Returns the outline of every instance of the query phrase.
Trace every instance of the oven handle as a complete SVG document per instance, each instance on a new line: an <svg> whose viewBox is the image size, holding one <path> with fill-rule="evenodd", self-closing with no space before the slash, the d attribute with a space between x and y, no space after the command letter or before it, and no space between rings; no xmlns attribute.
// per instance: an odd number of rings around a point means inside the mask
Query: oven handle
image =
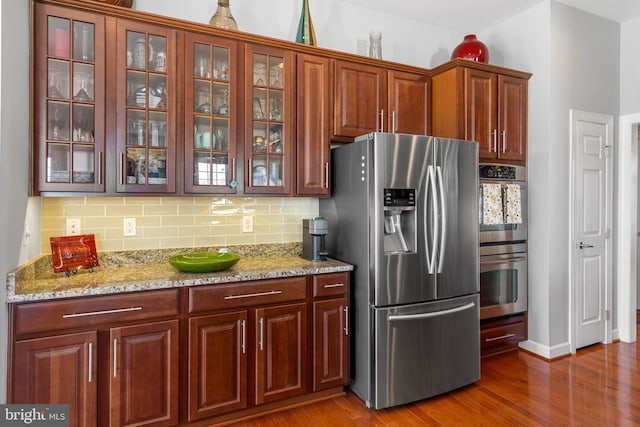
<svg viewBox="0 0 640 427"><path fill-rule="evenodd" d="M470 309L476 306L474 302L467 303L468 304L450 309L440 311L424 313L413 314L405 315L388 315L388 321L407 320L423 319L442 316L466 310Z"/></svg>
<svg viewBox="0 0 640 427"><path fill-rule="evenodd" d="M487 264L491 265L508 263L513 262L515 262L526 261L526 257L513 257L509 258L505 258L497 260L482 260L481 258L480 263L483 264Z"/></svg>

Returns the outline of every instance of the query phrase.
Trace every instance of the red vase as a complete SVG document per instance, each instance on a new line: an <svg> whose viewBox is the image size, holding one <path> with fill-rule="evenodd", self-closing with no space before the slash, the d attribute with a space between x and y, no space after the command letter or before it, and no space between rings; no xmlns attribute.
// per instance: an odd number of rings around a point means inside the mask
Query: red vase
<svg viewBox="0 0 640 427"><path fill-rule="evenodd" d="M452 51L451 59L462 58L484 63L488 63L489 57L488 47L482 42L476 38L476 34L465 35L464 40Z"/></svg>

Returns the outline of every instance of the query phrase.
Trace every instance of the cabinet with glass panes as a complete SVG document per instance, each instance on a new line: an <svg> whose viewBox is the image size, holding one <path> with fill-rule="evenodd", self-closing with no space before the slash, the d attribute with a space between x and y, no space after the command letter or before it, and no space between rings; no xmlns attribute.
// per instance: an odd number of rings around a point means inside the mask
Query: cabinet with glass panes
<svg viewBox="0 0 640 427"><path fill-rule="evenodd" d="M175 31L164 27L123 20L117 20L117 36L116 63L117 73L116 86L117 144L116 157L117 161L116 192L140 192L169 193L175 192L176 180L175 174L176 166L176 99Z"/></svg>
<svg viewBox="0 0 640 427"><path fill-rule="evenodd" d="M293 52L266 46L247 44L245 50L245 137L244 150L246 165L244 192L254 194L291 194L291 179L295 123L294 109L295 71Z"/></svg>
<svg viewBox="0 0 640 427"><path fill-rule="evenodd" d="M207 193L232 194L237 192L238 179L236 165L237 113L238 90L237 45L235 41L194 33L185 33L185 109L184 158L184 184L186 193Z"/></svg>
<svg viewBox="0 0 640 427"><path fill-rule="evenodd" d="M105 60L104 43L104 17L49 5L35 4L35 42L34 46L35 80L34 136L37 154L34 158L34 192L61 191L75 191L98 192L104 191L105 134L104 129L104 64Z"/></svg>

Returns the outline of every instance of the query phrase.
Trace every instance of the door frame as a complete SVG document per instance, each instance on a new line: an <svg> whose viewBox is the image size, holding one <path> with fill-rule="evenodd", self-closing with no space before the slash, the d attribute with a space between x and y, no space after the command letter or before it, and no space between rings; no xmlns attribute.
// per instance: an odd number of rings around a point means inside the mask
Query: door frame
<svg viewBox="0 0 640 427"><path fill-rule="evenodd" d="M616 264L617 290L617 311L618 331L620 342L636 342L637 269L637 239L638 223L637 219L638 205L638 137L640 122L640 113L619 116L619 140L617 153L618 157L617 202L617 229L616 238L617 260Z"/></svg>
<svg viewBox="0 0 640 427"><path fill-rule="evenodd" d="M577 265L579 251L576 246L577 234L576 225L574 219L576 214L575 199L575 173L576 159L578 155L577 145L578 141L578 130L577 121L590 122L607 126L607 141L611 147L614 143L613 138L613 116L571 109L570 114L570 169L569 208L570 212L569 217L570 224L569 255L570 264L569 273L569 314L570 350L571 354L576 354L576 343L577 325L579 321L577 317L577 289L575 269ZM606 204L610 236L606 241L608 256L606 261L607 269L606 275L605 306L605 331L603 343L612 343L612 319L610 314L613 306L612 295L612 274L614 267L612 237L613 223L611 202ZM612 147L607 162L607 176L608 200L613 200L613 159L614 147Z"/></svg>

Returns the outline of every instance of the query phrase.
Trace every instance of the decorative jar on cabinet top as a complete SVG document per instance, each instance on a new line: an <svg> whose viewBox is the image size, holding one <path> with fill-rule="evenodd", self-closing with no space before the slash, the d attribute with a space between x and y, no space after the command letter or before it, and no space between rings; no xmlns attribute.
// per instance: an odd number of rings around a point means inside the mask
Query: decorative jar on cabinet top
<svg viewBox="0 0 640 427"><path fill-rule="evenodd" d="M484 43L477 39L476 35L472 34L464 36L464 40L452 51L451 59L460 58L472 60L477 62L488 63L489 59L489 52L487 47Z"/></svg>

